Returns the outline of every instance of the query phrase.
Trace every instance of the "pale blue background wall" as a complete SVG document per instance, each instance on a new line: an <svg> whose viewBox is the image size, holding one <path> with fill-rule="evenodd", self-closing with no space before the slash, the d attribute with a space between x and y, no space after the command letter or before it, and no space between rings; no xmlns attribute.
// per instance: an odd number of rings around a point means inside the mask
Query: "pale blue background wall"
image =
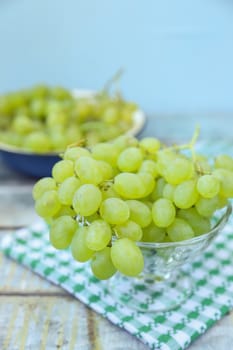
<svg viewBox="0 0 233 350"><path fill-rule="evenodd" d="M98 0L0 0L0 91L29 86L38 82L45 82L53 84L63 84L68 87L81 87L99 89L107 78L111 76L119 67L125 67L125 74L122 80L122 89L127 97L136 100L149 112L190 112L233 111L233 1L226 0Z"/></svg>

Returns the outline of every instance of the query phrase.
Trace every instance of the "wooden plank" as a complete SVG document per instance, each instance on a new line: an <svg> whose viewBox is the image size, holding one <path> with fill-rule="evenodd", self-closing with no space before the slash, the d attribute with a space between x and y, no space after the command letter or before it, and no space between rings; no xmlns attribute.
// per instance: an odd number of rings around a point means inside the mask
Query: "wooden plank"
<svg viewBox="0 0 233 350"><path fill-rule="evenodd" d="M0 273L1 279L0 290L0 294L33 294L53 294L66 295L67 293L61 288L54 285L37 275L32 272L28 269L22 266L0 253Z"/></svg>
<svg viewBox="0 0 233 350"><path fill-rule="evenodd" d="M9 186L5 184L6 185L0 185L0 229L6 228L11 229L15 228L29 225L39 218L38 217L34 209L34 202L32 196L32 184L16 185Z"/></svg>
<svg viewBox="0 0 233 350"><path fill-rule="evenodd" d="M31 349L42 350L53 350L57 349L68 350L124 350L145 350L149 348L124 331L111 324L103 318L99 316L85 307L79 302L71 297L47 297L0 297L0 350L27 350Z"/></svg>

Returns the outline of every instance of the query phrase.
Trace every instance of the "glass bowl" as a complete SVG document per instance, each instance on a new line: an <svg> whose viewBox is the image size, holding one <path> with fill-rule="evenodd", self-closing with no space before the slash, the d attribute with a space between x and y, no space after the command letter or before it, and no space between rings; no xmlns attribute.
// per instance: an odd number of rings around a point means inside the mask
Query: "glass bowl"
<svg viewBox="0 0 233 350"><path fill-rule="evenodd" d="M188 240L178 242L156 243L138 242L138 246L140 247L144 257L144 271L136 278L128 277L118 273L111 278L108 283L108 292L113 296L115 300L122 304L126 304L137 311L145 311L150 312L167 311L175 308L184 302L187 297L193 292L193 284L191 272L183 268L186 263L191 262L209 246L216 236L220 233L227 222L232 212L232 207L229 202L228 205L215 213L212 219L212 229L208 232ZM142 300L146 296L146 300ZM185 265L190 268L191 266Z"/></svg>

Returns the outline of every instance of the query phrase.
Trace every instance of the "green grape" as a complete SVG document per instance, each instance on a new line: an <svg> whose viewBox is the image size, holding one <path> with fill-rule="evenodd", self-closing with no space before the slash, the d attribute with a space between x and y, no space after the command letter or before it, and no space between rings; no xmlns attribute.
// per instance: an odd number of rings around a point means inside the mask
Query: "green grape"
<svg viewBox="0 0 233 350"><path fill-rule="evenodd" d="M143 232L142 241L147 242L153 242L157 243L158 242L163 242L166 234L165 228L158 227L152 223L150 225L143 229Z"/></svg>
<svg viewBox="0 0 233 350"><path fill-rule="evenodd" d="M233 172L233 158L228 155L224 154L220 155L215 158L215 162L214 164L215 168L220 168L228 170Z"/></svg>
<svg viewBox="0 0 233 350"><path fill-rule="evenodd" d="M165 184L163 188L162 196L165 198L169 199L169 200L173 201L174 197L174 193L176 186L168 183L169 184Z"/></svg>
<svg viewBox="0 0 233 350"><path fill-rule="evenodd" d="M156 184L154 179L152 175L148 173L144 172L139 172L138 175L142 181L144 188L143 198L144 197L145 197L152 193L154 189Z"/></svg>
<svg viewBox="0 0 233 350"><path fill-rule="evenodd" d="M130 220L131 220L137 223L140 227L144 228L151 224L152 218L152 216L151 211L146 204L140 201L136 200L127 200L126 202L130 210L130 217L129 215Z"/></svg>
<svg viewBox="0 0 233 350"><path fill-rule="evenodd" d="M104 161L98 160L100 161L97 161L98 164L102 174L103 181L109 180L113 178L114 174L114 171L111 165L108 163Z"/></svg>
<svg viewBox="0 0 233 350"><path fill-rule="evenodd" d="M115 176L113 189L118 193L118 194L124 198L132 199L136 199L144 197L145 189L145 187L142 180L138 174L128 173L121 173L116 176Z"/></svg>
<svg viewBox="0 0 233 350"><path fill-rule="evenodd" d="M145 172L151 174L153 178L157 178L158 174L156 163L155 161L151 160L144 160L141 165L138 171L141 172Z"/></svg>
<svg viewBox="0 0 233 350"><path fill-rule="evenodd" d="M68 116L65 112L61 111L56 111L48 113L46 120L46 124L48 128L53 129L54 127L58 128L57 127L65 128L68 123Z"/></svg>
<svg viewBox="0 0 233 350"><path fill-rule="evenodd" d="M112 262L111 255L111 249L110 247L106 247L102 250L97 252L96 251L91 261L91 268L94 275L99 279L103 280L107 279L111 277L116 273L116 269Z"/></svg>
<svg viewBox="0 0 233 350"><path fill-rule="evenodd" d="M154 189L150 195L151 200L154 201L162 197L163 197L163 191L166 184L166 182L163 177L159 177L161 178L158 178Z"/></svg>
<svg viewBox="0 0 233 350"><path fill-rule="evenodd" d="M73 199L73 207L76 213L82 216L89 216L95 214L98 209L99 209L102 199L102 195L100 189L96 186L92 184L85 184L78 188L78 189L75 193Z"/></svg>
<svg viewBox="0 0 233 350"><path fill-rule="evenodd" d="M57 187L56 183L54 179L50 177L44 177L37 181L34 186L32 192L33 199L36 200L40 197L46 192L50 190L56 190L57 188Z"/></svg>
<svg viewBox="0 0 233 350"><path fill-rule="evenodd" d="M168 199L164 198L161 198L154 202L154 203L152 207L152 218L156 226L161 227L166 227L170 225L174 220L175 219L176 211L175 207L172 202Z"/></svg>
<svg viewBox="0 0 233 350"><path fill-rule="evenodd" d="M194 167L191 161L185 158L178 157L174 159L167 163L166 167L164 167L163 171L163 175L165 179L169 184L176 185L181 183L186 180L190 179L193 176L194 172Z"/></svg>
<svg viewBox="0 0 233 350"><path fill-rule="evenodd" d="M139 146L145 151L152 154L157 152L160 148L160 141L158 139L150 137L145 137L140 141Z"/></svg>
<svg viewBox="0 0 233 350"><path fill-rule="evenodd" d="M233 197L233 172L229 170L225 169L220 169L220 168L213 171L213 175L220 181L220 189L219 194L224 197L229 198Z"/></svg>
<svg viewBox="0 0 233 350"><path fill-rule="evenodd" d="M117 198L121 198L119 194L115 191L113 187L113 183L108 183L108 182L104 184L101 189L102 195L103 200L109 198L113 198L113 197Z"/></svg>
<svg viewBox="0 0 233 350"><path fill-rule="evenodd" d="M135 138L131 136L121 135L112 141L113 145L117 147L118 151L119 152L120 152L129 147L136 147L138 144L138 140Z"/></svg>
<svg viewBox="0 0 233 350"><path fill-rule="evenodd" d="M128 206L126 202L121 199L117 198L108 198L103 201L100 207L100 214L101 216L107 223L115 225L119 225L124 223L129 219L130 211Z"/></svg>
<svg viewBox="0 0 233 350"><path fill-rule="evenodd" d="M166 148L162 150L159 150L157 153L157 169L159 174L163 176L164 172L169 164L176 159L177 159L177 157L176 153L171 150L166 150Z"/></svg>
<svg viewBox="0 0 233 350"><path fill-rule="evenodd" d="M139 148L135 147L129 147L121 152L118 158L117 163L118 168L122 171L127 172L133 172L138 170L143 160L143 154L141 150Z"/></svg>
<svg viewBox="0 0 233 350"><path fill-rule="evenodd" d="M66 135L65 137L65 132L63 129L59 129L59 131L57 128L49 131L49 136L51 143L51 145L52 149L61 151L66 148L67 142Z"/></svg>
<svg viewBox="0 0 233 350"><path fill-rule="evenodd" d="M192 207L197 201L199 196L198 193L196 186L196 181L194 180L187 180L177 186L174 192L174 202L177 207L181 209L186 209Z"/></svg>
<svg viewBox="0 0 233 350"><path fill-rule="evenodd" d="M193 238L195 236L192 228L184 219L176 218L175 218L172 224L167 228L167 232L170 239L174 242L186 240Z"/></svg>
<svg viewBox="0 0 233 350"><path fill-rule="evenodd" d="M119 152L118 148L112 143L99 143L93 146L92 146L91 150L93 158L97 160L103 160L108 163L113 167L116 167L118 158Z"/></svg>
<svg viewBox="0 0 233 350"><path fill-rule="evenodd" d="M65 150L63 158L66 160L70 160L75 162L78 159L82 156L89 157L91 157L91 154L89 150L85 148L79 147L70 147Z"/></svg>
<svg viewBox="0 0 233 350"><path fill-rule="evenodd" d="M95 251L99 251L105 248L109 243L111 239L112 233L111 228L109 224L103 220L97 220L92 222L88 228L86 236L86 244L88 248Z"/></svg>
<svg viewBox="0 0 233 350"><path fill-rule="evenodd" d="M200 195L205 198L211 198L215 196L219 193L220 189L220 183L218 179L213 175L205 174L207 175L200 176L197 182L197 189Z"/></svg>
<svg viewBox="0 0 233 350"><path fill-rule="evenodd" d="M186 220L192 228L196 236L209 232L211 228L210 220L207 218L202 216L197 212L196 208L192 207L194 208L184 209L180 209L178 212L177 216L182 219Z"/></svg>
<svg viewBox="0 0 233 350"><path fill-rule="evenodd" d="M68 216L73 217L75 218L77 214L75 212L70 206L66 205L62 205L60 209L54 216L54 218L57 218L63 216Z"/></svg>
<svg viewBox="0 0 233 350"><path fill-rule="evenodd" d="M77 144L81 140L83 139L83 135L80 129L79 125L71 125L73 124L67 126L69 127L66 128L66 132L65 134L67 141L67 145L69 146L73 144Z"/></svg>
<svg viewBox="0 0 233 350"><path fill-rule="evenodd" d="M58 189L58 197L61 203L65 205L71 205L72 203L74 194L76 191L81 185L81 184L80 180L76 177L75 176L71 176L71 177L66 178L60 185Z"/></svg>
<svg viewBox="0 0 233 350"><path fill-rule="evenodd" d="M69 216L62 216L52 221L49 232L49 238L52 245L57 249L66 249L71 243L74 234L78 227L78 223L74 219Z"/></svg>
<svg viewBox="0 0 233 350"><path fill-rule="evenodd" d="M216 196L212 198L199 198L195 205L196 208L198 213L202 216L207 217L211 217L215 211L219 208L220 200L219 201L219 196Z"/></svg>
<svg viewBox="0 0 233 350"><path fill-rule="evenodd" d="M98 185L99 184L103 181L103 173L102 175L100 164L95 160L89 157L85 156L82 156L76 160L75 163L75 171L78 176L83 183L90 184Z"/></svg>
<svg viewBox="0 0 233 350"><path fill-rule="evenodd" d="M115 107L114 106L110 106L106 108L105 109L103 113L102 117L105 122L109 124L114 124L118 122L119 122L120 116L119 110Z"/></svg>
<svg viewBox="0 0 233 350"><path fill-rule="evenodd" d="M143 231L142 233L142 229L136 222L129 220L124 223L124 224L115 226L115 231L118 237L125 237L130 239L134 241L140 241L142 237Z"/></svg>
<svg viewBox="0 0 233 350"><path fill-rule="evenodd" d="M29 133L33 131L33 129L34 129L32 120L27 116L23 115L17 115L14 119L12 123L12 129L17 133L24 135Z"/></svg>
<svg viewBox="0 0 233 350"><path fill-rule="evenodd" d="M48 135L41 131L35 131L25 136L23 143L23 148L32 151L36 153L45 153L51 150L52 148L51 140L50 140Z"/></svg>
<svg viewBox="0 0 233 350"><path fill-rule="evenodd" d="M74 174L74 166L72 161L68 160L63 160L59 161L53 166L52 171L52 175L56 182L58 183L62 183L65 179L73 176Z"/></svg>
<svg viewBox="0 0 233 350"><path fill-rule="evenodd" d="M71 244L71 252L74 259L80 262L85 262L92 258L94 254L94 251L88 248L86 244L86 239L88 227L86 226L80 227L78 227L73 237Z"/></svg>
<svg viewBox="0 0 233 350"><path fill-rule="evenodd" d="M122 238L115 241L111 248L111 258L114 266L118 270L123 274L129 276L135 276L139 275L142 271L144 267L144 261L142 253L139 247L131 240L127 238Z"/></svg>
<svg viewBox="0 0 233 350"><path fill-rule="evenodd" d="M46 113L47 106L46 105L46 101L43 99L38 98L31 101L30 106L30 111L32 116L35 117L43 119L45 117Z"/></svg>
<svg viewBox="0 0 233 350"><path fill-rule="evenodd" d="M53 216L59 211L61 206L58 196L57 191L53 190L48 190L50 191L47 191L41 196L37 199L35 205L35 209L38 215L44 218L52 217Z"/></svg>

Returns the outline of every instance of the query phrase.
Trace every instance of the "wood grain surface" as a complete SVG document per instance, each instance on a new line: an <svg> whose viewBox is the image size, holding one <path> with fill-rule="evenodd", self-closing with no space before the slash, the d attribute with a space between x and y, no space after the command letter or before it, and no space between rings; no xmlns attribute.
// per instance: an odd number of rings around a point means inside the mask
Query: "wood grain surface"
<svg viewBox="0 0 233 350"><path fill-rule="evenodd" d="M145 350L149 348L126 332L117 327L85 306L76 299L60 288L55 286L18 264L0 254L0 350L131 350ZM27 225L33 222L37 217L34 211L31 190L35 180L28 178L9 169L0 160L0 238L4 236L14 234L14 228ZM233 313L229 313L188 348L190 350L233 350ZM166 136L160 123L160 136ZM148 125L144 133L148 133L148 129L153 128L153 123ZM215 132L207 131L213 136ZM215 131L221 133L216 126Z"/></svg>

